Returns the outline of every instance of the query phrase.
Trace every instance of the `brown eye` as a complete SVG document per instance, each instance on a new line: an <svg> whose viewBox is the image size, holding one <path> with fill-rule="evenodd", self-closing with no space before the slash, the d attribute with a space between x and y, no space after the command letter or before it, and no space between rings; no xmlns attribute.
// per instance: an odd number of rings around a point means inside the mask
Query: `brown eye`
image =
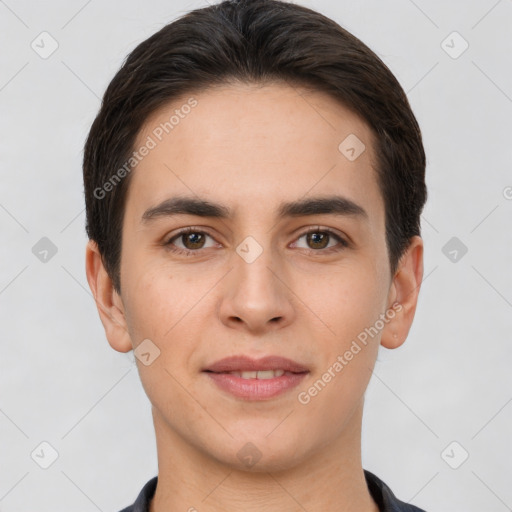
<svg viewBox="0 0 512 512"><path fill-rule="evenodd" d="M204 244L204 234L197 232L193 232L191 233L181 234L181 240L186 249L191 249L191 250L203 248L202 247Z"/></svg>
<svg viewBox="0 0 512 512"><path fill-rule="evenodd" d="M302 248L312 253L325 254L335 251L339 251L350 246L348 242L339 235L329 229L313 228L301 235L298 239L298 242L305 237L305 243L301 246L299 242L294 243L296 247Z"/></svg>
<svg viewBox="0 0 512 512"><path fill-rule="evenodd" d="M320 232L315 232L311 233L308 233L306 239L309 244L313 244L312 249L323 249L327 246L330 236L328 234Z"/></svg>
<svg viewBox="0 0 512 512"><path fill-rule="evenodd" d="M195 253L200 253L201 249L205 249L214 246L214 240L211 235L198 229L192 228L187 228L182 230L163 244L168 249L178 254L191 255ZM212 240L209 246L206 245L208 238Z"/></svg>

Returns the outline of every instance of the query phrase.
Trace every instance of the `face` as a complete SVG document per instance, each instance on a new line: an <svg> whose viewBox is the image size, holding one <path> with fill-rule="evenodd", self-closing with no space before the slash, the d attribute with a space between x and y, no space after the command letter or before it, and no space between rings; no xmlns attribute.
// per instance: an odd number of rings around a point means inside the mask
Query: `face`
<svg viewBox="0 0 512 512"><path fill-rule="evenodd" d="M260 454L255 470L292 467L352 432L360 418L363 398L383 335L392 340L393 325L403 338L398 311L392 308L400 292L390 272L385 236L385 210L376 175L372 132L360 118L325 94L275 84L263 86L233 85L201 92L164 107L148 119L136 142L137 149L152 139L151 148L132 172L124 217L121 268L121 296L113 298L124 330L106 329L110 344L120 352L143 346L146 360L136 359L142 383L152 404L156 428L223 463L244 468L243 450ZM255 361L271 355L286 358L296 365L284 374L260 373L257 379L211 372L215 362L231 356L245 356ZM167 134L162 127L178 109L179 120ZM372 336L360 334L373 327ZM287 364L278 360L275 370ZM241 369L240 361L230 368Z"/></svg>

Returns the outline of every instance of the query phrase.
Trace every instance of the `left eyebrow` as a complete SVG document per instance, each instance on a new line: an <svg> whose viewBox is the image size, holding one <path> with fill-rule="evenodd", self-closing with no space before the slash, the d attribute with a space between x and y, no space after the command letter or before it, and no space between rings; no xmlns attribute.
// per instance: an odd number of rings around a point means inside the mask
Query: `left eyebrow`
<svg viewBox="0 0 512 512"><path fill-rule="evenodd" d="M326 214L341 216L349 216L358 217L365 220L369 219L368 213L363 207L346 197L336 195L327 197L315 197L281 204L278 210L279 217L289 217L308 216Z"/></svg>
<svg viewBox="0 0 512 512"><path fill-rule="evenodd" d="M336 195L325 197L316 197L281 203L277 210L277 216L281 218L320 215L324 214L355 217L368 221L369 217L365 209L353 201L343 196ZM147 209L141 217L141 221L144 225L157 218L164 217L169 217L180 214L223 219L229 219L233 217L233 211L227 206L196 197L186 196L168 198L155 206Z"/></svg>

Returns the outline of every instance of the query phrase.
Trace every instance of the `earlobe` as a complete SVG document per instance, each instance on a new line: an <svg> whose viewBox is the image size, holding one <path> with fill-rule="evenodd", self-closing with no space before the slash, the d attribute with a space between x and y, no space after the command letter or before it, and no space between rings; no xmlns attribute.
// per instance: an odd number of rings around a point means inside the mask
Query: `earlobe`
<svg viewBox="0 0 512 512"><path fill-rule="evenodd" d="M125 352L132 350L132 343L127 328L123 304L121 298L114 289L112 281L105 268L97 245L95 241L89 240L86 247L86 273L89 286L93 295L104 330L109 343L116 351Z"/></svg>
<svg viewBox="0 0 512 512"><path fill-rule="evenodd" d="M394 309L395 313L393 318L387 323L382 332L381 340L381 344L386 348L392 349L400 346L405 342L414 318L420 289L423 276L423 243L422 238L418 236L413 236L407 249L400 261L399 267L395 274L390 288L389 303L388 308Z"/></svg>

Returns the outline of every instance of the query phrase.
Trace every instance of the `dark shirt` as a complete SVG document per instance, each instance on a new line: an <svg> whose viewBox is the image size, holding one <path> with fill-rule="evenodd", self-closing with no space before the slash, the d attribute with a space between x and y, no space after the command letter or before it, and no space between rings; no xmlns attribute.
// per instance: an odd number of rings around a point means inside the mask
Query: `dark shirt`
<svg viewBox="0 0 512 512"><path fill-rule="evenodd" d="M380 512L425 512L424 510L398 500L389 487L374 474L366 470L364 470L366 480L371 496L377 504ZM149 512L149 504L155 492L158 478L159 477L155 476L145 484L133 505L122 510L121 512Z"/></svg>

